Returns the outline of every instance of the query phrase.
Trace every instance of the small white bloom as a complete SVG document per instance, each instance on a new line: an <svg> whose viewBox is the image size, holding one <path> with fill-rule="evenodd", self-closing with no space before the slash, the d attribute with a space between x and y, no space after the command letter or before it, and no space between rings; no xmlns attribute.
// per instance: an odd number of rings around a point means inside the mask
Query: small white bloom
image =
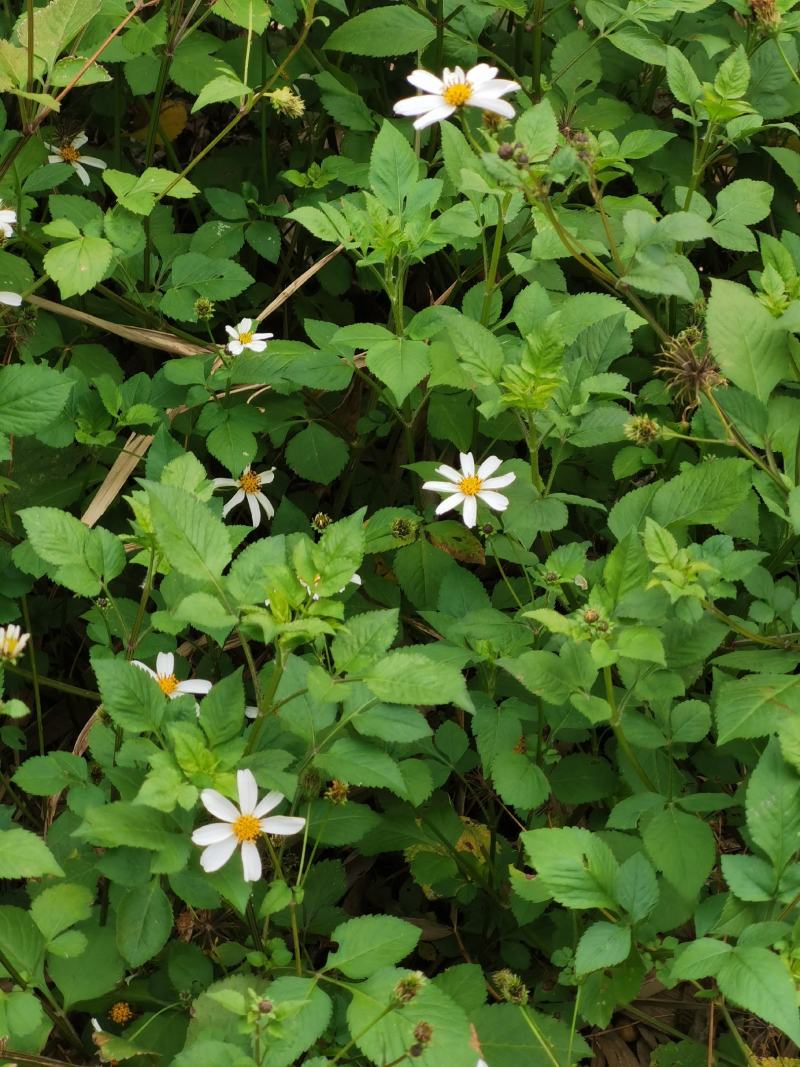
<svg viewBox="0 0 800 1067"><path fill-rule="evenodd" d="M247 718L253 720L257 718L259 710L257 706L249 706L249 705L245 707L245 713Z"/></svg>
<svg viewBox="0 0 800 1067"><path fill-rule="evenodd" d="M20 306L22 302L22 296L16 293L8 291L0 291L0 304L16 307Z"/></svg>
<svg viewBox="0 0 800 1067"><path fill-rule="evenodd" d="M262 485L273 483L275 467L260 473L254 472L249 465L243 472L239 479L223 478L217 478L213 480L214 488L236 488L236 492L223 508L223 517L227 516L231 509L246 499L250 510L253 528L259 526L261 515L260 507L270 520L274 515L274 508L268 498L261 490Z"/></svg>
<svg viewBox="0 0 800 1067"><path fill-rule="evenodd" d="M13 228L17 223L17 214L15 210L0 207L0 232L4 237L9 238L13 236Z"/></svg>
<svg viewBox="0 0 800 1067"><path fill-rule="evenodd" d="M201 793L201 801L208 811L222 821L199 827L192 835L192 842L204 848L199 861L205 871L211 873L221 868L231 858L237 847L241 846L244 881L258 881L262 874L262 864L256 841L263 834L290 836L302 830L306 821L303 817L281 816L264 817L281 803L284 797L280 792L271 791L259 802L257 781L250 770L238 770L237 775L238 808L231 801L215 790L205 788Z"/></svg>
<svg viewBox="0 0 800 1067"><path fill-rule="evenodd" d="M262 352L267 348L267 342L275 335L266 332L260 333L253 331L253 320L247 318L240 321L236 327L226 326L225 330L231 339L227 344L227 351L234 355L239 355L246 349L257 353Z"/></svg>
<svg viewBox="0 0 800 1067"><path fill-rule="evenodd" d="M316 575L311 584L305 582L302 578L298 578L301 585L306 589L307 593L311 595L312 600L317 601L320 599L319 595L312 590L317 586L321 580L321 575ZM362 579L358 574L354 574L348 581L349 584L354 584L358 586L362 586ZM346 586L338 590L339 593L345 592Z"/></svg>
<svg viewBox="0 0 800 1067"><path fill-rule="evenodd" d="M90 178L85 166L95 167L102 170L107 168L106 162L96 157L82 155L80 150L88 141L87 135L82 132L71 141L60 145L54 145L45 142L45 146L49 149L48 162L52 163L65 162L72 166L82 183L87 187L90 183Z"/></svg>
<svg viewBox="0 0 800 1067"><path fill-rule="evenodd" d="M19 625L11 624L5 627L0 627L0 659L13 663L19 658L30 638L29 634L22 632Z"/></svg>
<svg viewBox="0 0 800 1067"><path fill-rule="evenodd" d="M199 679L191 679L179 682L174 672L174 654L161 652L157 656L155 671L141 661L136 660L132 661L133 665L145 671L157 682L163 693L173 699L182 694L195 694L206 695L212 686L211 681Z"/></svg>
<svg viewBox="0 0 800 1067"><path fill-rule="evenodd" d="M495 490L506 487L514 481L516 476L513 472L497 477L490 477L501 466L502 460L495 456L488 457L476 470L473 455L460 453L461 471L446 465L439 466L436 471L448 481L430 481L423 484L424 489L448 494L436 508L436 514L441 515L463 504L463 521L469 527L475 526L477 517L477 499L482 501L494 511L505 511L509 503L508 498Z"/></svg>
<svg viewBox="0 0 800 1067"><path fill-rule="evenodd" d="M514 109L510 103L502 99L505 94L519 90L519 84L513 81L497 78L498 68L481 63L466 72L460 67L453 69L445 68L441 78L425 70L415 70L407 78L411 85L422 91L422 95L402 99L394 105L394 113L406 116L418 116L412 125L419 130L448 118L463 107L473 107L498 114L509 119L514 117Z"/></svg>

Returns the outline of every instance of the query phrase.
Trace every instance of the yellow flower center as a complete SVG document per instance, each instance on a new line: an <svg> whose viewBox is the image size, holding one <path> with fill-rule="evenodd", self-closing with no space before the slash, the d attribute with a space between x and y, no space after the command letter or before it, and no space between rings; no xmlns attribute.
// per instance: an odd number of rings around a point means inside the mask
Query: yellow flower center
<svg viewBox="0 0 800 1067"><path fill-rule="evenodd" d="M239 481L240 488L246 493L250 494L259 492L261 487L260 476L251 470L243 473Z"/></svg>
<svg viewBox="0 0 800 1067"><path fill-rule="evenodd" d="M157 682L163 693L169 696L176 690L179 684L177 677L173 674L169 675L157 675Z"/></svg>
<svg viewBox="0 0 800 1067"><path fill-rule="evenodd" d="M467 103L473 93L473 87L467 82L458 82L450 85L445 88L442 95L446 103L451 106L460 107Z"/></svg>
<svg viewBox="0 0 800 1067"><path fill-rule="evenodd" d="M249 332L239 333L238 339L241 344L246 345L250 344L253 339L253 331Z"/></svg>
<svg viewBox="0 0 800 1067"><path fill-rule="evenodd" d="M476 476L465 476L459 483L460 492L467 496L475 496L481 491L482 485L482 480Z"/></svg>
<svg viewBox="0 0 800 1067"><path fill-rule="evenodd" d="M118 1002L113 1005L109 1011L109 1017L111 1021L118 1025L123 1025L129 1022L133 1019L133 1012L130 1006L127 1002Z"/></svg>
<svg viewBox="0 0 800 1067"><path fill-rule="evenodd" d="M80 152L70 144L59 147L59 154L64 162L72 164L76 162L80 159Z"/></svg>
<svg viewBox="0 0 800 1067"><path fill-rule="evenodd" d="M12 659L16 656L19 643L19 639L8 634L3 641L2 654L7 657Z"/></svg>
<svg viewBox="0 0 800 1067"><path fill-rule="evenodd" d="M240 843L251 842L257 839L261 833L261 828L259 819L255 816L251 814L241 814L232 825L233 832L237 839Z"/></svg>

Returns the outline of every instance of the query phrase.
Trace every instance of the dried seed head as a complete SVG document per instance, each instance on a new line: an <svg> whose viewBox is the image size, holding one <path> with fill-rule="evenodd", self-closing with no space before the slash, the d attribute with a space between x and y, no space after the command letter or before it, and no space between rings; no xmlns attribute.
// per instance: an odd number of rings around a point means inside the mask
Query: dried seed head
<svg viewBox="0 0 800 1067"><path fill-rule="evenodd" d="M415 998L425 985L427 980L422 972L416 971L400 979L394 988L391 999L395 1004L408 1004Z"/></svg>
<svg viewBox="0 0 800 1067"><path fill-rule="evenodd" d="M420 1021L415 1027L413 1033L414 1038L417 1043L424 1046L430 1043L433 1035L433 1028L427 1021Z"/></svg>
<svg viewBox="0 0 800 1067"><path fill-rule="evenodd" d="M194 310L198 319L203 321L211 319L215 311L215 306L214 302L206 298L200 297L194 302Z"/></svg>
<svg viewBox="0 0 800 1067"><path fill-rule="evenodd" d="M333 521L331 517L328 514L321 512L314 514L311 523L312 527L317 531L320 532L324 531Z"/></svg>
<svg viewBox="0 0 800 1067"><path fill-rule="evenodd" d="M524 1005L528 1003L529 993L527 987L519 976L507 969L503 969L493 974L493 980L498 992L507 1002Z"/></svg>
<svg viewBox="0 0 800 1067"><path fill-rule="evenodd" d="M333 779L324 794L325 798L337 805L343 805L347 803L349 796L349 786L347 783L337 779Z"/></svg>
<svg viewBox="0 0 800 1067"><path fill-rule="evenodd" d="M302 98L286 85L270 93L269 97L273 107L277 112L290 118L299 118L305 113L305 104Z"/></svg>
<svg viewBox="0 0 800 1067"><path fill-rule="evenodd" d="M770 30L773 29L780 24L781 16L776 6L775 0L749 0L750 7L755 20L762 28Z"/></svg>
<svg viewBox="0 0 800 1067"><path fill-rule="evenodd" d="M667 387L676 400L684 404L684 415L697 407L704 393L727 384L717 367L700 329L692 325L671 339L660 351L661 361L655 367L656 373L664 376Z"/></svg>
<svg viewBox="0 0 800 1067"><path fill-rule="evenodd" d="M624 433L627 438L638 445L645 446L657 439L661 433L661 427L656 420L647 415L632 417L624 427Z"/></svg>

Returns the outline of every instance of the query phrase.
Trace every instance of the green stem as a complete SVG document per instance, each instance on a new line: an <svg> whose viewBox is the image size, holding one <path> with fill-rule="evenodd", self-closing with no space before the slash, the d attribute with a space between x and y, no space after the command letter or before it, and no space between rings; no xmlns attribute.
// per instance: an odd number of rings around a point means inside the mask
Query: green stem
<svg viewBox="0 0 800 1067"><path fill-rule="evenodd" d="M730 1033L749 1067L757 1062L753 1054L744 1041L725 1004L724 999L720 998L716 1004L725 1021Z"/></svg>
<svg viewBox="0 0 800 1067"><path fill-rule="evenodd" d="M526 1007L520 1004L520 1013L542 1049L550 1063L555 1067L561 1067L551 1045L529 1014Z"/></svg>
<svg viewBox="0 0 800 1067"><path fill-rule="evenodd" d="M534 101L538 102L542 95L541 79L542 63L542 51L544 16L544 0L534 0L533 11L532 73L532 89Z"/></svg>
<svg viewBox="0 0 800 1067"><path fill-rule="evenodd" d="M258 922L255 912L252 897L248 898L245 913L251 935L253 939L255 948L264 955L264 947Z"/></svg>
<svg viewBox="0 0 800 1067"><path fill-rule="evenodd" d="M621 713L616 701L613 685L613 680L610 666L604 666L603 671L607 700L612 710L611 727L618 744L641 781L650 792L658 792L657 788L641 765L621 726Z"/></svg>
<svg viewBox="0 0 800 1067"><path fill-rule="evenodd" d="M481 314L481 324L485 326L488 322L491 309L491 299L497 284L497 275L502 249L504 230L504 219L510 200L510 194L506 194L502 202L497 202L498 217L488 273L485 282L485 291Z"/></svg>
<svg viewBox="0 0 800 1067"><path fill-rule="evenodd" d="M40 686L53 689L100 703L101 698L99 693L38 674L38 682ZM33 673L24 669L6 664L3 670L33 682Z"/></svg>
<svg viewBox="0 0 800 1067"><path fill-rule="evenodd" d="M34 636L32 631L30 615L26 596L22 596L20 601L25 628L30 635L28 647L28 653L31 670L31 678L33 686L36 718L37 733L40 757L45 755L45 749L41 695Z"/></svg>
<svg viewBox="0 0 800 1067"><path fill-rule="evenodd" d="M284 671L285 665L281 644L276 645L274 665L269 687L258 703L259 712L251 728L245 750L243 755L249 755L254 751L264 723L268 715L274 711L274 698Z"/></svg>

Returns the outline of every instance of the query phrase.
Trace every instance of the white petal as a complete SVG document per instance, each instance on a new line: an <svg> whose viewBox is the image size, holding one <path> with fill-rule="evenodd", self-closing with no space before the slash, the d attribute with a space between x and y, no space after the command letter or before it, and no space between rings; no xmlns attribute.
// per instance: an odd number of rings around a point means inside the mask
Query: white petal
<svg viewBox="0 0 800 1067"><path fill-rule="evenodd" d="M90 178L88 173L84 167L82 166L80 162L74 162L72 165L81 182L87 187L90 183Z"/></svg>
<svg viewBox="0 0 800 1067"><path fill-rule="evenodd" d="M274 507L266 496L266 495L260 492L253 494L253 495L263 509L268 519L272 519L274 515Z"/></svg>
<svg viewBox="0 0 800 1067"><path fill-rule="evenodd" d="M203 789L200 795L201 802L210 813L218 818L230 823L234 822L240 817L240 812L230 800L214 789Z"/></svg>
<svg viewBox="0 0 800 1067"><path fill-rule="evenodd" d="M422 489L430 491L451 494L456 487L452 482L443 482L431 481L423 483Z"/></svg>
<svg viewBox="0 0 800 1067"><path fill-rule="evenodd" d="M209 846L201 853L200 862L202 867L206 872L211 873L221 868L232 857L237 845L237 840L233 834L229 839Z"/></svg>
<svg viewBox="0 0 800 1067"><path fill-rule="evenodd" d="M465 499L462 514L465 525L469 527L475 527L477 516L477 502L475 496L470 496Z"/></svg>
<svg viewBox="0 0 800 1067"><path fill-rule="evenodd" d="M491 112L510 119L514 117L515 111L513 107L508 101L485 97L476 94L467 101L467 106L478 108Z"/></svg>
<svg viewBox="0 0 800 1067"><path fill-rule="evenodd" d="M267 346L267 342L263 340L257 340L254 338L246 347L253 352L260 353L266 350Z"/></svg>
<svg viewBox="0 0 800 1067"><path fill-rule="evenodd" d="M244 333L251 332L252 320L248 318L241 320L237 327L239 334Z"/></svg>
<svg viewBox="0 0 800 1067"><path fill-rule="evenodd" d="M444 86L441 79L428 71L417 69L407 76L407 81L414 87L421 90L426 93L438 95L442 93Z"/></svg>
<svg viewBox="0 0 800 1067"><path fill-rule="evenodd" d="M475 465L472 453L460 453L459 458L461 465L463 476L473 476L475 473Z"/></svg>
<svg viewBox="0 0 800 1067"><path fill-rule="evenodd" d="M0 220L0 232L7 238L11 238L13 235L13 226L9 223Z"/></svg>
<svg viewBox="0 0 800 1067"><path fill-rule="evenodd" d="M76 149L82 148L88 141L88 137L85 132L81 132L75 136L71 143L71 146Z"/></svg>
<svg viewBox="0 0 800 1067"><path fill-rule="evenodd" d="M459 484L463 478L463 474L451 466L443 464L436 468L436 472L456 484Z"/></svg>
<svg viewBox="0 0 800 1067"><path fill-rule="evenodd" d="M81 161L84 165L94 167L102 170L107 168L107 163L103 160L97 157L81 155Z"/></svg>
<svg viewBox="0 0 800 1067"><path fill-rule="evenodd" d="M443 98L438 96L417 95L413 97L401 99L392 106L395 114L406 116L414 116L424 114L436 109L446 106Z"/></svg>
<svg viewBox="0 0 800 1067"><path fill-rule="evenodd" d="M156 675L170 677L174 672L174 655L171 653L160 652L157 656L156 661Z"/></svg>
<svg viewBox="0 0 800 1067"><path fill-rule="evenodd" d="M478 494L478 498L495 511L504 511L507 509L509 502L507 497L497 492L481 490Z"/></svg>
<svg viewBox="0 0 800 1067"><path fill-rule="evenodd" d="M229 823L212 823L197 828L192 835L192 842L201 846L206 846L219 843L235 836Z"/></svg>
<svg viewBox="0 0 800 1067"><path fill-rule="evenodd" d="M466 501L464 494L458 493L442 500L436 509L436 514L439 515L443 514L459 506L461 503Z"/></svg>
<svg viewBox="0 0 800 1067"><path fill-rule="evenodd" d="M247 769L242 769L237 772L237 787L240 811L244 814L252 814L258 803L258 786L255 778L252 772Z"/></svg>
<svg viewBox="0 0 800 1067"><path fill-rule="evenodd" d="M47 161L49 164L63 162L61 155L56 153L48 155ZM52 147L48 145L47 148Z"/></svg>
<svg viewBox="0 0 800 1067"><path fill-rule="evenodd" d="M238 340L238 333L236 329L230 325L226 325L225 328L226 333L234 340Z"/></svg>
<svg viewBox="0 0 800 1067"><path fill-rule="evenodd" d="M245 714L248 719L256 719L258 716L258 706L246 706L245 710Z"/></svg>
<svg viewBox="0 0 800 1067"><path fill-rule="evenodd" d="M479 95L484 96L499 97L511 92L515 92L520 89L520 85L516 82L504 79L497 79L476 87Z"/></svg>
<svg viewBox="0 0 800 1067"><path fill-rule="evenodd" d="M275 469L274 467L257 474L262 484L268 484L274 481L275 473Z"/></svg>
<svg viewBox="0 0 800 1067"><path fill-rule="evenodd" d="M243 501L246 495L243 489L239 489L229 501L224 505L222 513L224 517L237 505Z"/></svg>
<svg viewBox="0 0 800 1067"><path fill-rule="evenodd" d="M252 525L254 529L259 526L261 519L261 514L258 502L255 498L256 494L247 494L247 501L251 516Z"/></svg>
<svg viewBox="0 0 800 1067"><path fill-rule="evenodd" d="M285 797L280 791L270 791L257 805L252 812L254 816L261 818L266 815L281 803Z"/></svg>
<svg viewBox="0 0 800 1067"><path fill-rule="evenodd" d="M456 108L449 105L443 105L418 118L414 121L413 125L416 130L421 130L450 117L455 112Z"/></svg>
<svg viewBox="0 0 800 1067"><path fill-rule="evenodd" d="M155 671L150 668L149 666L142 662L137 660L133 660L135 661L131 661L133 665L142 670L148 673L152 678L156 679L157 675Z"/></svg>
<svg viewBox="0 0 800 1067"><path fill-rule="evenodd" d="M493 478L486 479L483 484L482 490L492 490L506 487L515 481L516 475L512 472Z"/></svg>
<svg viewBox="0 0 800 1067"><path fill-rule="evenodd" d="M495 79L498 72L498 68L492 67L485 63L480 63L468 71L466 75L466 80L472 85L477 87L483 83Z"/></svg>
<svg viewBox="0 0 800 1067"><path fill-rule="evenodd" d="M204 695L208 693L212 687L212 682L208 680L196 679L191 679L179 682L176 692L180 693L199 694Z"/></svg>
<svg viewBox="0 0 800 1067"><path fill-rule="evenodd" d="M301 817L279 816L274 816L261 820L261 826L265 833L285 836L294 834L302 830L305 824L306 819Z"/></svg>
<svg viewBox="0 0 800 1067"><path fill-rule="evenodd" d="M253 333L253 341L260 341L264 340L267 341L274 338L274 335L271 333Z"/></svg>
<svg viewBox="0 0 800 1067"><path fill-rule="evenodd" d="M0 291L0 303L10 306L20 306L22 302L22 298L21 295L7 291Z"/></svg>
<svg viewBox="0 0 800 1067"><path fill-rule="evenodd" d="M262 871L262 861L257 847L254 842L244 842L242 845L242 859L244 879L247 882L255 882L261 879Z"/></svg>
<svg viewBox="0 0 800 1067"><path fill-rule="evenodd" d="M237 340L233 340L227 344L227 348L230 353L234 355L240 355L244 349L244 346Z"/></svg>
<svg viewBox="0 0 800 1067"><path fill-rule="evenodd" d="M215 489L225 487L234 487L239 485L239 480L230 478L214 478L212 481Z"/></svg>
<svg viewBox="0 0 800 1067"><path fill-rule="evenodd" d="M12 223L16 223L17 219L17 211L10 209L0 209L0 220Z"/></svg>
<svg viewBox="0 0 800 1067"><path fill-rule="evenodd" d="M494 456L490 456L481 463L477 470L477 477L482 480L490 477L498 468L502 462L501 458Z"/></svg>
<svg viewBox="0 0 800 1067"><path fill-rule="evenodd" d="M363 583L361 576L356 573L350 578L350 583L359 586L361 586Z"/></svg>

